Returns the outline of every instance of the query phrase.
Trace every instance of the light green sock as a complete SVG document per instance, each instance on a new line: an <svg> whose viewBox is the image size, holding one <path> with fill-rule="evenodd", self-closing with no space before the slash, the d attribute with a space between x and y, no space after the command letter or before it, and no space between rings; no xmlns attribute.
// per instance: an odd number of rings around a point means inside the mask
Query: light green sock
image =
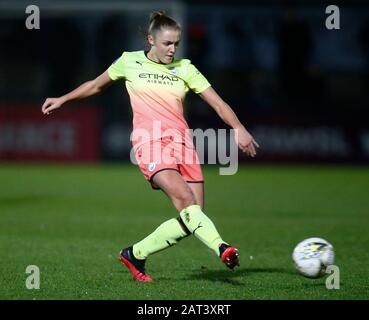
<svg viewBox="0 0 369 320"><path fill-rule="evenodd" d="M179 241L188 235L183 229L178 220L173 218L161 224L155 231L139 242L133 246L133 252L134 256L138 259L146 259L149 255L157 252L167 248L174 245Z"/></svg>
<svg viewBox="0 0 369 320"><path fill-rule="evenodd" d="M208 247L214 251L218 257L219 255L219 247L222 243L226 243L222 239L217 231L215 226L211 220L203 213L199 205L192 205L179 212L182 220L188 229L201 241Z"/></svg>

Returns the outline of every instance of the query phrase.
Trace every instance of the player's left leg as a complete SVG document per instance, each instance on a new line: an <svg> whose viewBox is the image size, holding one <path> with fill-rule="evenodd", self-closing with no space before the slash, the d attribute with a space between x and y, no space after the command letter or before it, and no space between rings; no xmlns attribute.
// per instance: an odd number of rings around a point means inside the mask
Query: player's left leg
<svg viewBox="0 0 369 320"><path fill-rule="evenodd" d="M203 211L204 207L204 183L202 182L187 182L187 183L193 194L196 200L196 203L200 206Z"/></svg>
<svg viewBox="0 0 369 320"><path fill-rule="evenodd" d="M209 248L214 251L229 268L233 269L239 263L239 254L237 249L223 241L214 224L210 218L203 212L204 200L204 185L202 180L199 175L194 180L194 175L188 175L189 167L185 168L181 164L181 172L186 176L185 180L177 171L168 171L160 172L154 179L155 184L169 197L180 214L180 219L187 229ZM193 173L200 168L193 168ZM184 194L190 194L191 196L184 196Z"/></svg>
<svg viewBox="0 0 369 320"><path fill-rule="evenodd" d="M219 255L221 259L228 267L232 269L239 264L239 253L237 249L221 240L219 243L219 248L210 246L208 241L204 241L212 234L216 234L217 232L211 220L203 214L205 202L204 197L204 183L200 165L195 163L193 164L181 164L181 170L183 175L196 200L197 206L192 206L185 208L180 213L181 216L188 229L195 234L195 236L211 248L217 253L219 249ZM197 228L193 221L191 222L184 220L187 215L190 220L194 220L205 229L214 230L209 234L199 234L199 232L203 230ZM198 206L200 210L196 210ZM221 239L220 236L217 238Z"/></svg>

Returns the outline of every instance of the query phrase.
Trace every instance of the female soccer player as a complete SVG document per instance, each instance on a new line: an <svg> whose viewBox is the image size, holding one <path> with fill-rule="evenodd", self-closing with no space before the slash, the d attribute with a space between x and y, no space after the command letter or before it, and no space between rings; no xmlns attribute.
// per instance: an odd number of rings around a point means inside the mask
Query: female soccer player
<svg viewBox="0 0 369 320"><path fill-rule="evenodd" d="M174 59L181 35L181 29L178 23L162 12L153 12L150 18L147 40L150 46L150 51L124 52L106 71L95 79L87 82L63 96L56 98L47 98L42 107L42 112L47 115L69 101L88 97L100 93L116 80L124 79L130 98L133 114L133 132L131 138L136 160L142 173L155 189L160 189L168 196L179 213L179 217L170 219L159 226L155 231L139 242L120 251L120 259L129 269L134 279L141 282L150 282L154 281L145 272L145 262L148 256L173 245L188 235L193 234L216 254L232 270L239 262L239 251L223 240L212 222L203 212L204 196L203 176L192 141L186 133L189 128L183 114L183 100L189 88L199 95L215 110L221 119L238 133L235 138L239 148L249 156L255 157L258 144L241 123L228 104L223 101L206 79L188 59ZM152 154L155 158L153 162Z"/></svg>

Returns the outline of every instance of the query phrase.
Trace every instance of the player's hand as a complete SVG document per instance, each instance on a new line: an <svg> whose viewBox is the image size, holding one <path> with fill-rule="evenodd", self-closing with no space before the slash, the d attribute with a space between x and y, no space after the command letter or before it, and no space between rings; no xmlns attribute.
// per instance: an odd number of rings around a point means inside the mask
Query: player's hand
<svg viewBox="0 0 369 320"><path fill-rule="evenodd" d="M252 136L244 127L237 128L235 138L235 139L238 146L241 150L249 156L254 157L255 157L256 153L256 148L259 148L259 145Z"/></svg>
<svg viewBox="0 0 369 320"><path fill-rule="evenodd" d="M47 98L42 106L42 111L43 113L48 115L52 113L52 111L61 107L64 102L62 98L58 97L60 98Z"/></svg>

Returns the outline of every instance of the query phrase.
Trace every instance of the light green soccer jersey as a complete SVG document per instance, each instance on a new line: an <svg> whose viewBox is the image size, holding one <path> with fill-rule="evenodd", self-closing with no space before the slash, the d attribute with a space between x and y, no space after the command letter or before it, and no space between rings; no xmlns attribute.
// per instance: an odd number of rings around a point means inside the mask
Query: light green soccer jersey
<svg viewBox="0 0 369 320"><path fill-rule="evenodd" d="M172 129L179 132L182 136L188 128L187 123L183 115L183 103L186 94L190 89L196 93L200 93L211 86L207 80L188 59L175 60L170 64L159 64L148 59L144 51L137 51L133 52L123 52L122 56L115 61L108 69L108 74L112 80L124 79L130 98L133 114L133 131L145 129L150 135L149 140L156 140Z"/></svg>

